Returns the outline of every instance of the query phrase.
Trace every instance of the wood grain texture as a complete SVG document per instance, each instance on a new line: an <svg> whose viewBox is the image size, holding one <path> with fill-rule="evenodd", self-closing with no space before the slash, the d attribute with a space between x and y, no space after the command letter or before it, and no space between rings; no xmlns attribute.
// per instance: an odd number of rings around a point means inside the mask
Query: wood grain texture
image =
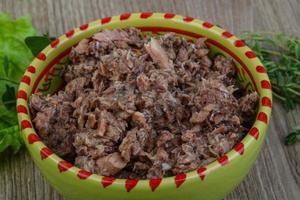
<svg viewBox="0 0 300 200"><path fill-rule="evenodd" d="M172 12L183 15L187 15L213 22L236 34L246 31L267 31L282 32L292 35L300 36L300 0L294 0L198 0L165 0L161 1L149 0L55 0L0 0L0 11L10 13L14 17L28 14L32 16L34 25L43 33L48 33L52 35L59 35L70 29L79 25L105 16L116 15L126 12L151 11ZM283 140L293 125L300 122L300 110L299 106L294 112L287 113L279 103L275 100L272 119L265 144L256 163L245 179L226 199L270 200L274 199L283 200L293 200L300 199L300 143L288 147L283 145ZM17 156L0 155L0 200L40 200L59 200L63 199L46 181L35 166L24 148Z"/></svg>

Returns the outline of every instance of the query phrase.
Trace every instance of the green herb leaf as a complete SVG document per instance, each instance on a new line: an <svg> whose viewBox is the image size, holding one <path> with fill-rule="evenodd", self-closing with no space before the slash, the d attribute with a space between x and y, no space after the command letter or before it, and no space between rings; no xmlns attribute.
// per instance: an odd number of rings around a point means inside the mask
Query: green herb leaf
<svg viewBox="0 0 300 200"><path fill-rule="evenodd" d="M3 104L6 108L10 110L10 109L15 108L15 103L16 95L15 88L10 86L6 84L6 89L4 93L3 92L2 100Z"/></svg>
<svg viewBox="0 0 300 200"><path fill-rule="evenodd" d="M11 19L9 15L0 12L0 64L4 66L0 68L0 153L11 146L13 152L17 152L20 148L22 143L20 139L16 109L16 91L22 75L23 75L26 68L33 58L33 56L30 50L27 46L24 41L26 37L36 35L37 31L33 27L31 23L30 17L21 17L15 20Z"/></svg>
<svg viewBox="0 0 300 200"><path fill-rule="evenodd" d="M31 50L32 54L36 56L39 52L40 52L56 38L52 38L46 35L44 36L35 36L27 37L25 40L25 42L29 49Z"/></svg>
<svg viewBox="0 0 300 200"><path fill-rule="evenodd" d="M9 61L7 57L5 55L3 61L3 66L6 76L8 76L8 75L9 71L8 73L9 69Z"/></svg>
<svg viewBox="0 0 300 200"><path fill-rule="evenodd" d="M21 147L22 145L22 141L20 137L19 130L19 129L18 125L14 125L16 126L13 126L3 129L0 130L0 153L3 152L6 148L11 147L13 151L13 153L17 153Z"/></svg>
<svg viewBox="0 0 300 200"><path fill-rule="evenodd" d="M295 55L296 59L300 60L300 43L297 43L295 46Z"/></svg>
<svg viewBox="0 0 300 200"><path fill-rule="evenodd" d="M288 145L294 144L296 141L300 141L300 132L293 132L287 136L285 140L285 144Z"/></svg>

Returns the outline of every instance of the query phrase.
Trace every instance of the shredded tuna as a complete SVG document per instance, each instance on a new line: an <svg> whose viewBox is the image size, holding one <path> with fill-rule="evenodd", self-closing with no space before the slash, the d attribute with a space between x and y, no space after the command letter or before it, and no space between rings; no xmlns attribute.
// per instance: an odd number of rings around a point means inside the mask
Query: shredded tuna
<svg viewBox="0 0 300 200"><path fill-rule="evenodd" d="M96 172L105 176L109 176L113 174L115 174L121 170L126 166L127 162L125 162L120 154L121 153L115 152L109 155L99 158L96 162L97 169L96 167Z"/></svg>
<svg viewBox="0 0 300 200"><path fill-rule="evenodd" d="M240 99L240 108L241 112L247 115L253 116L255 113L255 108L258 102L258 98L259 98L257 93L256 92L252 92L254 93L248 94Z"/></svg>
<svg viewBox="0 0 300 200"><path fill-rule="evenodd" d="M120 151L123 158L128 162L129 162L131 157L134 156L138 155L138 154L141 150L141 146L137 138L137 133L138 129L136 127L135 129L128 131L126 136L123 140L119 147L119 151Z"/></svg>
<svg viewBox="0 0 300 200"><path fill-rule="evenodd" d="M86 54L88 53L89 41L88 39L83 39L83 41L82 39L74 49L74 51L78 53L79 54Z"/></svg>
<svg viewBox="0 0 300 200"><path fill-rule="evenodd" d="M231 150L236 143L240 141L254 120L259 97L256 92L246 93L236 80L236 69L232 60L221 55L210 57L205 38L199 38L193 43L172 33L168 33L163 36L154 38L142 37L139 31L133 27L127 29L99 32L90 38L80 41L78 45L72 49L69 56L70 62L64 65L62 72L62 77L65 82L65 87L56 94L45 96L34 94L30 97L30 109L33 119L34 126L41 138L55 153L82 168L91 172L106 176L113 176L119 178L150 179L171 176L193 170L210 163Z"/></svg>
<svg viewBox="0 0 300 200"><path fill-rule="evenodd" d="M173 68L173 67L169 60L168 56L166 52L161 45L160 45L158 40L153 38L151 38L150 42L148 42L145 46L146 51L148 52L154 62L157 63L160 68L165 69Z"/></svg>

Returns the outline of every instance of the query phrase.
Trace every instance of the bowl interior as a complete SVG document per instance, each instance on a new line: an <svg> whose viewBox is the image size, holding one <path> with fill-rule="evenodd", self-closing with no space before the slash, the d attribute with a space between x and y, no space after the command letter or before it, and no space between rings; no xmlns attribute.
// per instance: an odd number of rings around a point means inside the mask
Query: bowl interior
<svg viewBox="0 0 300 200"><path fill-rule="evenodd" d="M193 42L198 38L203 37L208 38L205 43L211 49L209 56L213 57L220 54L226 57L232 57L237 69L237 79L244 89L248 92L256 90L256 86L252 76L247 67L245 62L240 59L238 54L231 51L220 43L213 39L209 37L211 35L203 35L193 34L193 32L181 32L177 29L173 29L165 28L161 27L158 31L156 27L141 27L135 26L142 31L142 35L146 36L159 36L169 32L175 32L178 37L185 37L188 41ZM45 95L54 93L63 87L63 81L61 77L61 72L63 65L68 62L68 54L73 46L77 46L78 40L73 44L64 51L59 54L55 55L54 59L48 64L39 76L32 89L31 93L35 93L39 92ZM104 29L114 29L114 27L108 27ZM102 30L96 30L93 34ZM83 37L80 39L87 38ZM132 27L131 25L127 27Z"/></svg>

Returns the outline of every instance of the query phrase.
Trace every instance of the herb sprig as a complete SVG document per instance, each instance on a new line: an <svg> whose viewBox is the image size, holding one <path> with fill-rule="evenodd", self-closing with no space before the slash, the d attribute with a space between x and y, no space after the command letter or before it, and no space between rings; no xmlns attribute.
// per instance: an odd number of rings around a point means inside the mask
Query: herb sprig
<svg viewBox="0 0 300 200"><path fill-rule="evenodd" d="M266 68L271 82L273 91L273 95L282 102L287 111L293 110L297 104L300 104L300 38L294 37L290 37L283 34L273 33L253 33L247 32L242 35L242 38L249 47L253 49ZM286 137L286 144L292 144L300 140L300 125L293 127L294 131Z"/></svg>

